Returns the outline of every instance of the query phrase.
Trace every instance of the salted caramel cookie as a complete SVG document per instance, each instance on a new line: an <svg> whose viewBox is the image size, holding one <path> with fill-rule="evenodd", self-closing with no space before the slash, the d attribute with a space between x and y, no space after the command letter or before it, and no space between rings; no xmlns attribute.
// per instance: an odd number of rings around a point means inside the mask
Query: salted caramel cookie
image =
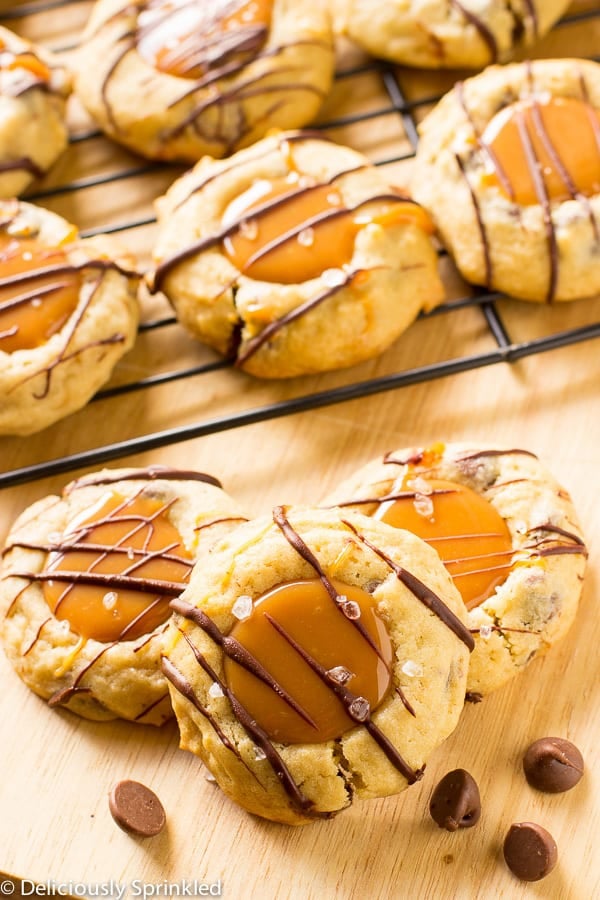
<svg viewBox="0 0 600 900"><path fill-rule="evenodd" d="M576 614L581 591L587 553L571 499L535 455L525 450L484 448L460 444L439 444L426 448L412 448L392 452L366 466L338 488L324 503L363 512L398 528L409 529L435 548L461 593L468 610L468 625L476 643L470 662L468 689L471 695L484 695L501 686L565 635Z"/></svg>
<svg viewBox="0 0 600 900"><path fill-rule="evenodd" d="M571 0L461 0L353 0L330 0L337 32L345 35L372 55L405 65L432 68L481 68L488 64L508 60L515 50L534 43L545 34L568 7Z"/></svg>
<svg viewBox="0 0 600 900"><path fill-rule="evenodd" d="M54 706L65 707L86 718L100 720L119 718L158 726L172 715L166 684L159 667L165 627L170 615L169 601L183 590L193 565L216 539L244 520L238 507L211 475L156 466L145 469L107 469L69 483L60 496L48 496L26 509L12 527L3 552L0 583L1 639L11 664L27 686Z"/></svg>
<svg viewBox="0 0 600 900"><path fill-rule="evenodd" d="M138 277L132 257L112 238L79 239L77 229L60 217L42 208L14 200L0 202L0 434L26 435L38 431L82 407L109 378L116 363L134 343L139 316L137 294Z"/></svg>
<svg viewBox="0 0 600 900"><path fill-rule="evenodd" d="M459 595L434 551L418 538L352 512L276 507L272 514L243 525L215 545L209 560L194 569L188 589L172 605L177 613L168 629L163 663L181 733L181 746L201 757L225 793L252 813L287 824L302 824L329 817L351 805L354 799L396 794L421 777L427 756L454 729L463 704L468 657L474 641L464 624L465 611Z"/></svg>
<svg viewBox="0 0 600 900"><path fill-rule="evenodd" d="M588 60L562 59L492 67L472 79L457 83L420 125L421 139L413 172L412 190L415 196L432 214L442 239L467 280L522 299L537 302L567 301L591 296L600 292L600 65Z"/></svg>
<svg viewBox="0 0 600 900"><path fill-rule="evenodd" d="M430 309L444 298L437 268L437 258L430 239L431 223L421 207L388 185L382 174L363 155L307 132L290 132L271 136L223 162L206 158L174 183L157 205L160 229L154 254L156 266L152 287L165 291L180 320L195 336L236 361L238 367L256 376L280 378L350 366L380 353L398 337L423 309Z"/></svg>
<svg viewBox="0 0 600 900"><path fill-rule="evenodd" d="M81 100L106 133L139 154L153 159L195 162L205 153L220 158L258 140L272 128L297 128L312 121L331 86L334 58L329 13L319 0L213 0L209 4L203 0L98 0L94 7L76 61L76 89Z"/></svg>
<svg viewBox="0 0 600 900"><path fill-rule="evenodd" d="M48 52L0 26L0 198L10 198L20 195L33 179L43 176L67 147L68 134L65 119L65 105L71 90L71 77L67 70Z"/></svg>

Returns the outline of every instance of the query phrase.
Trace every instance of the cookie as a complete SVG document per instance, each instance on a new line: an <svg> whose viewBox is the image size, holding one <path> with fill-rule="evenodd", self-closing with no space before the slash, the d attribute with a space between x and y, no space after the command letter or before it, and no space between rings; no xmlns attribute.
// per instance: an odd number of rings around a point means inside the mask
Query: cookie
<svg viewBox="0 0 600 900"><path fill-rule="evenodd" d="M578 520L570 497L533 453L518 449L494 449L458 444L438 444L425 448L401 449L373 461L334 491L324 503L360 511L402 529L410 529L436 549L460 591L468 610L468 626L475 639L467 686L472 700L499 688L565 635L577 613L587 554Z"/></svg>
<svg viewBox="0 0 600 900"><path fill-rule="evenodd" d="M152 159L195 162L205 154L223 158L263 137L272 128L297 128L309 123L316 115L331 86L334 58L329 13L318 0L212 0L211 4L200 0L153 0L131 3L126 0L97 0L75 61L77 94L105 133L137 153Z"/></svg>
<svg viewBox="0 0 600 900"><path fill-rule="evenodd" d="M400 0L330 0L336 24L336 31L348 37L372 55L405 65L430 68L481 68L489 64L508 60L517 49L534 43L544 35L570 5L570 0L464 0L427 0L417 3Z"/></svg>
<svg viewBox="0 0 600 900"><path fill-rule="evenodd" d="M306 132L289 132L271 136L223 162L206 158L174 183L157 204L159 222L153 288L165 291L183 325L200 339L234 360L240 369L264 378L282 378L350 366L379 354L395 340L423 309L430 309L444 298L431 236L432 224L419 206L390 186L382 175L363 155Z"/></svg>
<svg viewBox="0 0 600 900"><path fill-rule="evenodd" d="M68 133L65 121L66 101L71 91L71 77L67 70L54 59L50 53L34 45L0 25L0 198L10 198L20 195L34 179L42 177L51 167L67 146Z"/></svg>
<svg viewBox="0 0 600 900"><path fill-rule="evenodd" d="M600 66L591 60L546 60L490 68L474 78L456 84L420 125L421 138L413 171L412 188L415 197L431 212L441 237L466 280L529 301L548 303L590 297L600 292Z"/></svg>
<svg viewBox="0 0 600 900"><path fill-rule="evenodd" d="M133 258L112 238L79 239L76 228L57 215L27 203L0 200L0 434L26 435L40 430L82 407L109 378L116 363L132 346L136 337L139 313L137 296L138 278Z"/></svg>
<svg viewBox="0 0 600 900"><path fill-rule="evenodd" d="M109 469L80 478L66 486L61 496L48 496L26 509L12 527L3 552L0 584L1 638L9 660L24 683L53 706L65 707L87 719L100 720L119 718L158 726L172 715L166 684L159 667L165 627L171 613L168 601L182 591L195 561L210 547L210 543L244 520L238 507L212 476L156 466L145 469Z"/></svg>
<svg viewBox="0 0 600 900"><path fill-rule="evenodd" d="M272 514L243 525L215 545L209 559L195 568L188 588L172 605L178 614L169 626L163 663L181 733L181 746L200 756L226 794L250 812L285 824L304 824L329 817L350 806L354 800L398 793L421 777L427 756L454 729L463 704L468 657L474 641L464 625L465 611L459 595L434 551L419 539L356 513L277 507Z"/></svg>

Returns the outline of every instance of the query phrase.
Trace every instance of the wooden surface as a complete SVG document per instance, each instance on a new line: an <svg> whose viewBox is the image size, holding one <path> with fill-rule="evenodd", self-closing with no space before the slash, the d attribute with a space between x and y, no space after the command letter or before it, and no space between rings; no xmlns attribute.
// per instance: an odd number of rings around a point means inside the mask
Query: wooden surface
<svg viewBox="0 0 600 900"><path fill-rule="evenodd" d="M465 440L528 448L539 455L573 494L591 549L580 616L566 640L507 687L478 705L468 705L455 733L429 760L424 780L396 798L361 803L332 820L296 830L251 818L224 798L194 757L178 750L175 724L159 730L122 723L94 724L48 707L24 687L0 654L0 871L43 882L84 884L116 895L117 886L127 886L125 897L174 893L176 886L204 882L231 898L407 898L421 900L530 897L583 900L600 897L600 866L596 849L600 820L600 621L596 611L599 582L600 344L597 339L511 363L505 363L202 438L123 459L126 464L162 463L213 472L253 515L269 510L275 503L313 502L368 459L390 449L438 440ZM98 402L31 439L0 438L0 473L117 441L431 363L496 349L480 308L470 307L417 322L386 355L352 370L280 384L262 384L237 372L221 371ZM144 164L97 136L73 143L44 185L39 201L87 229L151 217L153 198L174 178L177 170L155 167L135 175ZM380 163L410 151L399 114L393 111L377 71L352 69L362 58L347 47L340 56L341 75L321 117L331 138L353 145ZM527 786L521 771L521 754L531 740L546 735L567 736L579 746L588 765L584 780L568 795L539 795ZM114 375L115 384L215 359L174 325L145 332ZM546 826L559 844L559 866L539 884L523 885L508 872L501 857L501 842L511 823L529 820ZM478 827L451 835L436 828L426 811L433 786L447 770L466 767L479 782L484 810ZM123 778L142 780L155 789L167 809L168 827L162 835L147 841L131 838L117 828L109 814L107 796L112 784ZM600 321L600 299L550 309L503 299L497 306L512 340L517 342ZM85 1L9 22L10 26L55 48L72 44L90 8ZM600 46L600 17L558 26L533 55L594 55ZM60 489L70 475L45 478L0 492L0 543L16 515L33 500ZM434 96L457 76L402 71L399 79L408 98ZM123 240L146 261L155 227L151 224L123 232ZM131 170L133 174L111 184L60 192L65 182ZM466 291L446 260L442 260L450 296L461 297ZM71 111L72 133L82 135L91 125L73 103ZM392 181L402 184L411 162L385 164ZM155 300L144 309L146 321L168 314ZM597 10L598 0L574 3L570 13ZM367 121L347 124L346 116L369 114Z"/></svg>

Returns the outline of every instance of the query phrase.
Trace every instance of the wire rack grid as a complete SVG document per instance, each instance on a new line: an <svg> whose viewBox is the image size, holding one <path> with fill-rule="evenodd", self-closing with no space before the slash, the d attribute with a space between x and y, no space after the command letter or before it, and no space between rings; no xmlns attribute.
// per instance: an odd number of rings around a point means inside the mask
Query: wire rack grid
<svg viewBox="0 0 600 900"><path fill-rule="evenodd" d="M343 383L321 390L302 390L295 396L257 405L165 429L137 435L116 442L101 444L54 459L46 459L0 473L0 489L87 467L103 464L126 456L244 426L348 401L501 363L513 363L520 359L600 337L599 305L591 305L587 322L566 328L560 320L550 333L522 340L512 334L501 313L502 296L463 285L463 291L423 317L430 320L452 315L469 306L476 309L493 341L492 349L459 355L407 369L400 366L385 375L356 380L348 369ZM359 58L349 65L340 67L336 75L336 85L363 76L376 78L382 89L374 106L343 115L323 117L313 126L335 137L337 129L365 127L370 120L392 117L400 124L403 137L397 151L373 160L380 167L410 162L418 146L417 120L440 99L458 73L443 73L434 79L435 89L411 96L409 72L376 60ZM25 199L45 205L90 190L163 173L170 167L141 161L125 154L121 165L79 177L75 174L42 185ZM142 377L112 382L92 399L115 402L123 395L230 368L232 363L209 356L192 365L182 365ZM43 21L43 14L63 10L65 24L72 19L74 8L85 14L90 0L41 0L35 3L16 5L5 11L0 5L0 22L27 35L30 20ZM152 213L121 217L109 210L103 223L82 229L82 236L116 233L130 235L155 224ZM556 33L586 26L590 20L597 29L600 11L596 2L576 4L555 27ZM159 335L177 324L165 305L165 313L142 320L140 335L154 333ZM70 147L104 139L90 122L71 131ZM76 46L76 34L72 41L46 42L55 50L68 53ZM592 46L591 58L599 61ZM171 181L178 170L170 170Z"/></svg>

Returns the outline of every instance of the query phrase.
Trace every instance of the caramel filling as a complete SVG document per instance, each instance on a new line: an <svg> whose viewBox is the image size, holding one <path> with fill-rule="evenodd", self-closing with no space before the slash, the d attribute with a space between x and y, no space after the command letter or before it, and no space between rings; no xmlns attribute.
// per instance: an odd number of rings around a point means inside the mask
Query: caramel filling
<svg viewBox="0 0 600 900"><path fill-rule="evenodd" d="M328 270L332 271L332 285L346 280L341 267L349 265L353 255L356 234L363 226L373 223L386 227L403 222L410 222L430 231L430 220L419 205L398 199L371 213L366 204L353 211L345 207L341 194L335 186L315 183L308 177L292 171L286 177L270 180L258 180L229 204L221 221L225 229L237 224L223 240L224 251L238 270L254 280L287 284L298 283L318 277Z"/></svg>
<svg viewBox="0 0 600 900"><path fill-rule="evenodd" d="M137 49L141 56L154 68L173 76L194 79L202 77L216 64L226 66L227 62L244 55L254 55L265 40L270 22L273 0L213 0L209 3L204 0L161 0L157 3L149 3L138 18L138 30Z"/></svg>
<svg viewBox="0 0 600 900"><path fill-rule="evenodd" d="M277 586L257 600L249 617L235 624L230 635L263 666L278 685L277 691L228 657L225 661L226 682L234 695L272 740L283 743L317 743L337 738L358 723L347 714L344 704L332 688L332 684L343 685L353 695L368 702L371 711L379 705L389 689L392 646L385 625L376 612L372 598L362 589L333 580L332 584L340 596L337 602L333 600L320 580L315 578ZM323 681L316 670L329 673ZM344 610L359 617L350 619ZM357 622L366 634L360 633Z"/></svg>
<svg viewBox="0 0 600 900"><path fill-rule="evenodd" d="M181 584L183 588L191 569L191 557L183 545L179 533L166 516L167 506L158 500L140 496L130 499L111 493L101 499L95 507L71 523L60 548L48 555L46 572L99 573L105 576L103 585L81 584L74 577L72 581L47 580L43 586L46 601L57 619L68 621L72 630L83 637L107 643L125 639L131 640L150 632L168 619L170 596L162 596L150 585L144 590L144 582L149 579ZM140 590L124 589L111 583L111 577L124 575L140 581Z"/></svg>
<svg viewBox="0 0 600 900"><path fill-rule="evenodd" d="M508 106L493 118L482 135L482 143L490 149L491 176L510 199L522 205L542 203L546 200L560 202L578 195L591 196L600 192L600 119L598 111L581 100L561 97L538 102L529 99Z"/></svg>
<svg viewBox="0 0 600 900"><path fill-rule="evenodd" d="M402 490L408 491L408 496L382 504L376 516L393 526L410 531L423 539L437 551L460 592L467 608L471 609L482 603L506 578L512 566L512 539L505 522L491 504L473 490L457 483L435 479L405 479Z"/></svg>
<svg viewBox="0 0 600 900"><path fill-rule="evenodd" d="M61 249L46 247L33 239L16 239L3 234L0 238L0 350L9 353L23 349L32 349L42 345L54 334L61 329L77 307L81 286L81 275L75 271L68 271L69 265L65 254ZM65 266L67 270L51 274L43 274L43 269L51 266ZM2 284L7 279L11 279L11 284Z"/></svg>

